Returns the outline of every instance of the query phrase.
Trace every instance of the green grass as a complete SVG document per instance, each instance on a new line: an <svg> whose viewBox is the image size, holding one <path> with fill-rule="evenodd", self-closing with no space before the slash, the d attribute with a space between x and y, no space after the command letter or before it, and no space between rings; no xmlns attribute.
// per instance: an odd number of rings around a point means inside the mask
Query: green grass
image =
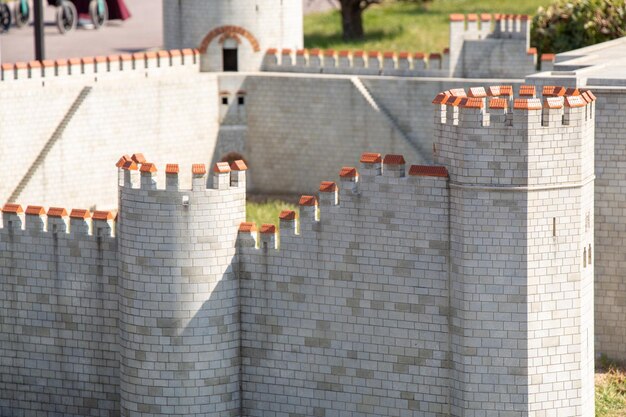
<svg viewBox="0 0 626 417"><path fill-rule="evenodd" d="M595 374L596 390L595 394L596 402L596 417L626 417L626 369L623 364L615 363L604 356L597 361L596 376Z"/></svg>
<svg viewBox="0 0 626 417"><path fill-rule="evenodd" d="M297 210L298 209L296 205L277 200L272 200L265 202L256 202L248 201L246 205L247 217L247 221L254 222L259 226L262 224L273 224L278 226L279 222L278 214L283 210Z"/></svg>
<svg viewBox="0 0 626 417"><path fill-rule="evenodd" d="M346 42L342 40L340 14L336 11L307 15L304 20L305 44L306 48L376 50L380 51L439 52L449 45L449 14L454 13L480 13L535 14L538 7L550 4L551 0L434 0L425 4L394 2L388 0L385 4L372 6L364 12L364 28L367 39L357 42Z"/></svg>

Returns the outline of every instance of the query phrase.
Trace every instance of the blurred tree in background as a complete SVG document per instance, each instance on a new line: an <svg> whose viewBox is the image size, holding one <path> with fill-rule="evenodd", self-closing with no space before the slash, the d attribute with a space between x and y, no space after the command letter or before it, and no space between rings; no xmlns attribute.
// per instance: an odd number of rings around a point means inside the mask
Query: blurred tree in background
<svg viewBox="0 0 626 417"><path fill-rule="evenodd" d="M539 53L558 53L591 45L620 37L626 35L626 0L556 0L553 4L545 8L540 7L533 19L531 42L533 46L537 47Z"/></svg>

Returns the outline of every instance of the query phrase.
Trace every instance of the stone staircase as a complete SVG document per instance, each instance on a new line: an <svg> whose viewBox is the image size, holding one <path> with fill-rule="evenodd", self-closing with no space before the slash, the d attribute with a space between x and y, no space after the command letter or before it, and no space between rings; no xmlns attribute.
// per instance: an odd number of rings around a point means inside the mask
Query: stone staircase
<svg viewBox="0 0 626 417"><path fill-rule="evenodd" d="M51 136L41 150L9 197L8 202L16 202L32 178L39 167L45 160L47 156L58 140L62 137L65 130L84 101L92 91L92 87L88 86L82 89Z"/></svg>
<svg viewBox="0 0 626 417"><path fill-rule="evenodd" d="M424 148L423 144L416 142L411 138L401 129L399 125L386 108L382 104L378 103L369 90L359 77L351 77L351 82L372 108L372 109L380 114L398 135L404 139L418 154L422 159L421 163L427 163L431 160L427 156L430 150Z"/></svg>

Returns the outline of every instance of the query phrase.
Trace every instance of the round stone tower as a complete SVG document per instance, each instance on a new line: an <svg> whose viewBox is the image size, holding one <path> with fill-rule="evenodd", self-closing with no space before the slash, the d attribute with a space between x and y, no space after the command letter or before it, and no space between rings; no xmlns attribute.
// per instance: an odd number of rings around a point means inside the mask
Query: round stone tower
<svg viewBox="0 0 626 417"><path fill-rule="evenodd" d="M120 270L120 383L122 416L147 417L182 415L219 417L237 415L240 407L239 355L240 325L239 319L238 282L234 270L237 227L245 218L245 165L234 163L232 173L228 164L217 164L208 184L205 165L193 165L192 190L178 189L178 165L167 165L165 187L156 187L156 166L144 162L139 170L135 161L129 160L120 168L118 242Z"/></svg>
<svg viewBox="0 0 626 417"><path fill-rule="evenodd" d="M278 48L301 49L303 44L302 0L163 0L164 47L168 49L197 48L201 51L201 67L203 71L258 71L261 67L264 52L269 48Z"/></svg>

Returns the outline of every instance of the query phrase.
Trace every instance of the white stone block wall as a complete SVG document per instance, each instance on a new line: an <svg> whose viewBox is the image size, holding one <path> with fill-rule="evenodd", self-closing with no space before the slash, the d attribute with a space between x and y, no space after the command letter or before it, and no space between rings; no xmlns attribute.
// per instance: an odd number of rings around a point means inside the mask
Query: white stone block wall
<svg viewBox="0 0 626 417"><path fill-rule="evenodd" d="M239 284L236 274L235 242L239 223L245 220L245 180L232 188L229 181L219 189L214 189L211 172L207 178L205 166L194 166L193 188L188 190L173 188L164 189L166 184L150 186L146 183L139 185L127 177L120 189L120 219L118 229L120 272L120 371L121 415L138 417L182 415L189 416L238 416L240 405L240 351Z"/></svg>
<svg viewBox="0 0 626 417"><path fill-rule="evenodd" d="M516 103L509 123L494 120L478 98L436 108L436 163L442 163L450 169L451 215L451 261L454 321L459 331L452 336L453 366L452 415L467 415L490 409L486 415L538 416L542 415L593 416L593 307L593 267L587 257L589 245L593 246L593 117L589 115L594 103L561 109L566 117L556 112L553 118L542 117L542 102L537 99ZM554 110L543 107L544 115Z"/></svg>
<svg viewBox="0 0 626 417"><path fill-rule="evenodd" d="M448 202L445 177L393 177L359 168L360 176L355 190L353 183L340 181L338 205L320 192L319 216L315 214L317 207L301 206L298 235L287 222L281 222L280 249L241 247L243 390L243 414L251 416L278 415L307 416L381 416L411 414L439 416L448 414L449 379L448 298Z"/></svg>
<svg viewBox="0 0 626 417"><path fill-rule="evenodd" d="M0 388L0 415L44 417L55 415L74 417L94 416L103 417L119 416L118 294L117 241L106 233L89 235L79 232L77 227L75 233L44 231L47 221L46 216L26 215L24 227L0 229ZM3 216L6 220L10 215L4 212Z"/></svg>
<svg viewBox="0 0 626 417"><path fill-rule="evenodd" d="M626 152L623 139L626 126L624 119L620 116L626 107L626 97L621 89L597 88L597 92L595 157L597 178L595 192L595 232L597 249L594 254L596 261L594 265L595 273L596 355L604 354L611 358L626 360L626 323L623 318L626 314L626 303L623 266L626 261L626 255L622 249L626 244L626 237L622 226L626 220L623 210L623 200L626 190L622 183L626 170L624 163Z"/></svg>

